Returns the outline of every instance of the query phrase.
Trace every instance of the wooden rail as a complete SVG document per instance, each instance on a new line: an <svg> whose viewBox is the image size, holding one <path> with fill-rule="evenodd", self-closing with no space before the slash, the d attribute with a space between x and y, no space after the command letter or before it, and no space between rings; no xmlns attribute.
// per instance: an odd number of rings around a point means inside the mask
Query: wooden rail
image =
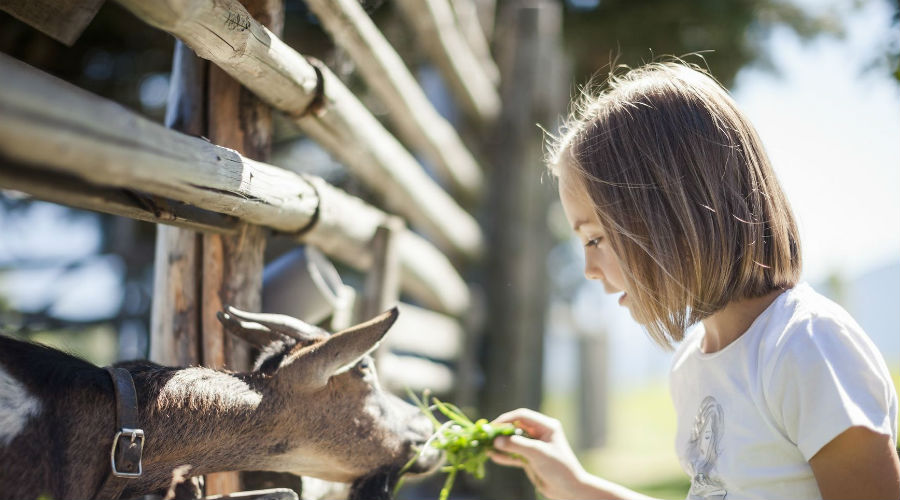
<svg viewBox="0 0 900 500"><path fill-rule="evenodd" d="M0 92L0 162L0 185L26 191L47 199L111 213L214 232L236 232L238 220L266 227L316 246L349 266L365 270L371 265L369 244L377 229L390 215L341 191L318 178L298 175L265 163L250 160L229 149L169 129L9 57L0 54L0 73L5 77ZM398 236L397 244L401 271L401 288L430 307L457 316L467 309L469 298L467 286L444 255L418 235L404 229ZM38 173L33 166L48 170L53 174ZM78 186L87 187L82 198Z"/></svg>
<svg viewBox="0 0 900 500"><path fill-rule="evenodd" d="M427 156L437 168L440 175L469 198L476 198L482 187L483 178L480 167L451 124L438 113L400 57L364 10L357 0L307 0L307 4L331 35L335 42L346 50L368 85L389 110L388 116L398 133L407 143Z"/></svg>
<svg viewBox="0 0 900 500"><path fill-rule="evenodd" d="M461 106L471 118L483 123L490 123L499 115L501 104L499 93L491 79L490 75L474 53L458 26L453 10L447 0L396 0L398 6L429 56L437 66Z"/></svg>
<svg viewBox="0 0 900 500"><path fill-rule="evenodd" d="M386 207L396 212L436 241L442 248L471 257L479 255L482 250L482 234L477 222L431 179L409 152L392 136L327 67L321 64L314 65L255 20L237 0L164 0L149 2L142 0L116 0L146 22L179 38L202 58L212 61L270 105L292 117L299 127L355 173L362 181L382 198Z"/></svg>

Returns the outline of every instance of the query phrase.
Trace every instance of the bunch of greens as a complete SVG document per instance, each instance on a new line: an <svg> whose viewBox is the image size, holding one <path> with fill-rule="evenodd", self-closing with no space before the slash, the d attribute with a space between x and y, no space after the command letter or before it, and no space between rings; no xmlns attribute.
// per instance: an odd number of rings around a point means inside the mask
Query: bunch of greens
<svg viewBox="0 0 900 500"><path fill-rule="evenodd" d="M420 399L410 392L410 396L434 424L435 432L425 444L424 448L430 446L444 451L448 464L440 469L448 474L440 494L440 500L447 500L458 471L466 471L481 480L485 474L485 464L488 459L488 451L493 450L493 441L497 436L522 435L523 431L512 424L491 424L485 419L471 420L455 405L432 398L433 405L428 406L422 401L427 399L427 393ZM449 420L442 423L434 415L435 408Z"/></svg>

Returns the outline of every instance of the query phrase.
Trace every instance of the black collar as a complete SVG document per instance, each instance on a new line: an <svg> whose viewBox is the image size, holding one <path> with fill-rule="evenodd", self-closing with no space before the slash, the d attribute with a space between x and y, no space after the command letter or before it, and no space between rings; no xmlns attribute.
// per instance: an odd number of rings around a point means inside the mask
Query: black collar
<svg viewBox="0 0 900 500"><path fill-rule="evenodd" d="M144 442L144 431L138 427L139 421L138 405L136 392L130 372L124 368L105 367L112 379L115 391L116 409L116 428L110 452L110 472L94 499L99 500L109 499L114 500L118 499L130 479L139 478L142 474L142 465L141 461Z"/></svg>

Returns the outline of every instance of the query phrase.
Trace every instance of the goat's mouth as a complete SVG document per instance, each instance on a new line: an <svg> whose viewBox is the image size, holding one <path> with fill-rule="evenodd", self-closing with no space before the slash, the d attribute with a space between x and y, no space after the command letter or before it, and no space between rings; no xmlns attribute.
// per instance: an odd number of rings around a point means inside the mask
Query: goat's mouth
<svg viewBox="0 0 900 500"><path fill-rule="evenodd" d="M395 489L402 476L406 474L417 475L424 475L435 471L443 461L443 452L433 447L428 443L423 443L418 446L415 456L408 463L401 467L393 466L385 466L352 482L349 500L391 500Z"/></svg>
<svg viewBox="0 0 900 500"><path fill-rule="evenodd" d="M430 442L424 442L416 445L416 454L404 468L399 472L417 475L430 473L436 470L443 462L444 456L443 452L433 447Z"/></svg>
<svg viewBox="0 0 900 500"><path fill-rule="evenodd" d="M356 480L352 483L349 500L389 500L393 499L394 490L401 476L401 471L398 467L383 467L371 473Z"/></svg>

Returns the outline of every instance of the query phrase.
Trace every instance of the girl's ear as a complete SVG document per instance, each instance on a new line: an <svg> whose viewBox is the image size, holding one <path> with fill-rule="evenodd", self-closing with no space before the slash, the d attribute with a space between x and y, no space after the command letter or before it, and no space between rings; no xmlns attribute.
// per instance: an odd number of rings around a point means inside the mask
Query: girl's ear
<svg viewBox="0 0 900 500"><path fill-rule="evenodd" d="M355 365L359 360L377 347L381 340L396 320L399 314L396 307L368 321L338 332L317 343L296 351L282 365L280 372L293 372L299 379L294 383L302 383L307 386L319 387L324 386L333 375L338 374Z"/></svg>

